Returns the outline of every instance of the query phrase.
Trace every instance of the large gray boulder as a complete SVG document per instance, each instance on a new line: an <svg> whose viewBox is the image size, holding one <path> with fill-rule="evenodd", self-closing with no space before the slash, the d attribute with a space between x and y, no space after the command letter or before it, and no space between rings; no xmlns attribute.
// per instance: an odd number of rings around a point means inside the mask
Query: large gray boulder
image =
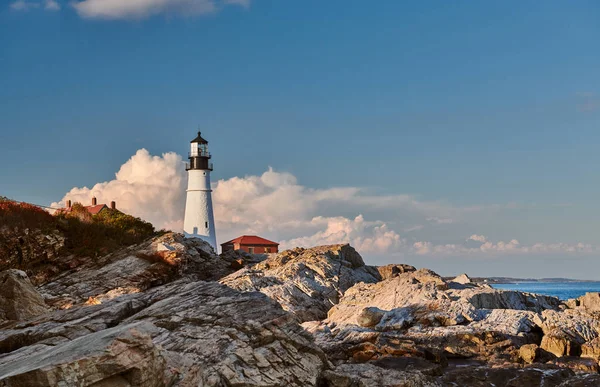
<svg viewBox="0 0 600 387"><path fill-rule="evenodd" d="M33 353L24 353L20 351L4 357L0 363L0 385L14 387L47 386L85 386L101 382L115 386L126 385L145 387L156 387L168 385L172 382L173 375L166 374L166 359L162 350L152 342L151 334L157 334L157 328L148 322L122 325L83 336L56 346L37 344Z"/></svg>
<svg viewBox="0 0 600 387"><path fill-rule="evenodd" d="M43 298L33 286L25 272L15 269L11 269L0 272L0 320L24 320L47 312L50 310L45 303Z"/></svg>
<svg viewBox="0 0 600 387"><path fill-rule="evenodd" d="M577 300L579 306L588 312L600 312L600 293L596 292L588 292L583 296L579 297Z"/></svg>

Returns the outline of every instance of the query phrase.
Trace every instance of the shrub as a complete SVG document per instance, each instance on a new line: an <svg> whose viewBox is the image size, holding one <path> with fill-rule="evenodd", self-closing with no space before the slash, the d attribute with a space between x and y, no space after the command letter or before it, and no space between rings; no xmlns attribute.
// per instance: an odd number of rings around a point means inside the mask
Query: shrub
<svg viewBox="0 0 600 387"><path fill-rule="evenodd" d="M40 228L45 230L47 229L56 227L56 219L46 211L36 206L26 203L16 202L0 196L0 226L5 227L13 228L17 227L21 229L30 228Z"/></svg>
<svg viewBox="0 0 600 387"><path fill-rule="evenodd" d="M103 255L115 250L120 247L127 246L138 243L156 234L154 228L151 224L133 216L125 214L118 210L106 209L95 215L91 215L80 203L74 203L70 212L57 214L58 218L63 220L67 237L67 248L77 255L89 255L94 256Z"/></svg>

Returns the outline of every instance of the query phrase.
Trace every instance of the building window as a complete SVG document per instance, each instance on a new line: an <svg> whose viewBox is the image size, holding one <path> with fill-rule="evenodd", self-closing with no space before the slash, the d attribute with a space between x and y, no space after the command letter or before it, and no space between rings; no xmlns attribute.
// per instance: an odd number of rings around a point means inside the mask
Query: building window
<svg viewBox="0 0 600 387"><path fill-rule="evenodd" d="M208 222L205 222L205 228L209 229L208 228Z"/></svg>
<svg viewBox="0 0 600 387"><path fill-rule="evenodd" d="M254 247L249 247L249 252L250 254L254 254Z"/></svg>
<svg viewBox="0 0 600 387"><path fill-rule="evenodd" d="M269 247L265 247L265 253L270 253L271 252Z"/></svg>

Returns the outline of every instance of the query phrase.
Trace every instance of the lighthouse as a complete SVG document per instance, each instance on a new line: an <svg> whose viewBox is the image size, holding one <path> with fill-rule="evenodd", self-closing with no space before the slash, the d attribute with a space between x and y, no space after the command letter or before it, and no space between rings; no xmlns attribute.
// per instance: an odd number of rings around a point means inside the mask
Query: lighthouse
<svg viewBox="0 0 600 387"><path fill-rule="evenodd" d="M184 226L184 234L189 238L199 238L209 243L213 248L216 253L217 250L212 200L211 194L210 173L213 169L213 164L210 162L211 156L208 149L208 142L202 137L199 131L197 137L192 140L189 155L189 163L186 163L186 170L188 174L188 185L185 209Z"/></svg>

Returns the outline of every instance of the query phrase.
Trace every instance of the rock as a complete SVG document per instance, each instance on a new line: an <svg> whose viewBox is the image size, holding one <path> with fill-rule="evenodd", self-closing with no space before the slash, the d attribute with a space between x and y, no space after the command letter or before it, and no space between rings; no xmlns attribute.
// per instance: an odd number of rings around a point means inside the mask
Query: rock
<svg viewBox="0 0 600 387"><path fill-rule="evenodd" d="M588 292L583 296L582 296L577 299L581 308L585 309L588 312L600 312L600 293L596 292Z"/></svg>
<svg viewBox="0 0 600 387"><path fill-rule="evenodd" d="M384 314L384 312L374 307L369 307L362 310L357 318L358 325L365 327L369 327L377 325L381 320Z"/></svg>
<svg viewBox="0 0 600 387"><path fill-rule="evenodd" d="M581 373L562 381L557 387L596 387L600 385L600 375L596 374L581 374Z"/></svg>
<svg viewBox="0 0 600 387"><path fill-rule="evenodd" d="M360 282L374 283L380 279L378 272L373 268L365 265L360 256L350 245L334 245L332 246L322 246L309 249L299 248L282 252L250 267L245 268L224 278L220 282L228 286L241 291L259 291L281 304L284 309L294 314L302 321L319 320L325 318L329 309L336 304L347 289Z"/></svg>
<svg viewBox="0 0 600 387"><path fill-rule="evenodd" d="M576 344L571 336L568 335L563 331L559 329L555 329L545 334L542 339L540 346L543 349L553 354L558 357L567 356L576 354Z"/></svg>
<svg viewBox="0 0 600 387"><path fill-rule="evenodd" d="M466 289L460 295L477 309L505 309L528 310L539 313L547 309L558 309L561 303L559 299L555 297L547 296L536 294L513 291L477 288L475 289Z"/></svg>
<svg viewBox="0 0 600 387"><path fill-rule="evenodd" d="M519 349L519 354L521 358L525 363L530 364L534 362L538 356L539 348L539 346L535 344L528 344L521 346Z"/></svg>
<svg viewBox="0 0 600 387"><path fill-rule="evenodd" d="M575 377L575 373L571 370L567 368L562 368L552 365L537 365L521 368L509 367L465 366L457 367L447 371L440 380L444 386L487 387L497 386L510 387L516 387L525 386L529 387L540 386L548 387L555 386L570 380Z"/></svg>
<svg viewBox="0 0 600 387"><path fill-rule="evenodd" d="M581 357L590 358L594 359L599 362L600 358L600 336L594 339L581 345Z"/></svg>
<svg viewBox="0 0 600 387"><path fill-rule="evenodd" d="M580 301L577 299L569 299L564 302L564 303L567 308L574 309L580 306Z"/></svg>
<svg viewBox="0 0 600 387"><path fill-rule="evenodd" d="M417 371L401 371L383 368L370 364L343 364L330 371L323 372L324 385L331 387L348 387L361 386L396 387L400 386L411 387L441 387L441 385L432 378Z"/></svg>
<svg viewBox="0 0 600 387"><path fill-rule="evenodd" d="M166 386L171 381L165 380L166 362L163 351L153 344L150 333L158 331L151 323L135 323L104 330L84 336L56 346L45 346L32 355L14 359L3 359L0 368L0 384L13 387L26 387L68 385L91 385L95 383L111 381L111 386L122 380L133 386L148 387Z"/></svg>
<svg viewBox="0 0 600 387"><path fill-rule="evenodd" d="M230 250L220 254L219 256L223 261L228 262L229 266L234 270L238 270L244 267L255 264L262 261L268 257L266 255L252 254L247 253L242 250Z"/></svg>
<svg viewBox="0 0 600 387"><path fill-rule="evenodd" d="M376 267L380 275L382 280L389 279L401 274L408 272L412 272L416 271L416 268L412 266L404 264L390 264L388 265Z"/></svg>
<svg viewBox="0 0 600 387"><path fill-rule="evenodd" d="M62 231L57 229L53 230L47 230L16 227L4 227L4 225L0 225L0 271L11 269L19 269L27 272L31 280L35 285L46 281L48 277L52 276L67 268L68 264L63 266L60 262L66 241L66 237ZM46 212L45 216L50 216Z"/></svg>
<svg viewBox="0 0 600 387"><path fill-rule="evenodd" d="M562 311L550 310L543 311L541 315L543 322L541 326L545 334L558 331L562 332L563 336L567 337L578 346L594 339L600 335L600 321L583 310L579 309L567 309Z"/></svg>
<svg viewBox="0 0 600 387"><path fill-rule="evenodd" d="M375 307L385 311L389 311L412 305L421 305L434 304L441 300L450 298L439 289L445 287L445 282L436 274L428 270L422 270L400 274L390 279L376 283L359 283L346 291L339 303L331 308L328 313L328 320L337 324L357 324L357 317L365 307Z"/></svg>
<svg viewBox="0 0 600 387"><path fill-rule="evenodd" d="M467 274L464 273L460 275L451 280L453 282L461 284L471 284L472 282L470 278Z"/></svg>
<svg viewBox="0 0 600 387"><path fill-rule="evenodd" d="M125 294L139 293L149 288L168 283L185 276L200 280L216 280L232 272L227 262L220 259L217 255L206 253L208 243L196 238L186 239L183 234L167 233L138 245L134 245L111 254L79 264L76 270L59 275L50 282L40 286L39 290L52 306L64 308L85 303L101 303Z"/></svg>
<svg viewBox="0 0 600 387"><path fill-rule="evenodd" d="M0 320L23 320L31 318L49 311L49 310L42 297L32 285L26 273L20 270L12 269L0 272Z"/></svg>
<svg viewBox="0 0 600 387"><path fill-rule="evenodd" d="M76 341L96 343L95 337L113 337L111 329L119 330L131 324L144 323L157 329L143 329L150 336L152 348L156 347L166 364L161 370L161 375L170 375L180 386L197 385L209 386L238 385L258 386L291 385L315 386L319 375L327 363L324 353L315 346L312 339L297 323L295 317L284 311L277 303L260 293L252 292L242 293L214 282L180 280L172 283L151 288L141 292L122 295L97 305L77 306L43 315L0 331L0 367L6 372L0 381L17 375L15 370L22 370L23 374L32 371L27 365L31 355L48 349L47 345L55 347L49 367L43 366L45 360L39 359L40 372L57 367L61 364L79 364L76 359L102 352L102 345L67 347L62 347ZM79 366L78 380L87 380L99 372L93 369L94 359L88 367ZM160 368L160 358L154 358L151 369ZM31 387L49 385L41 382Z"/></svg>
<svg viewBox="0 0 600 387"><path fill-rule="evenodd" d="M493 331L504 334L508 336L522 336L539 330L542 323L540 316L534 312L524 310L502 309L494 309L488 312L480 311L481 315L479 320L468 325L475 330L485 332ZM539 339L542 339L540 334Z"/></svg>
<svg viewBox="0 0 600 387"><path fill-rule="evenodd" d="M551 364L554 364L560 367L564 367L569 368L576 372L598 373L599 367L598 363L595 359L584 358L572 356L565 356L552 361Z"/></svg>

